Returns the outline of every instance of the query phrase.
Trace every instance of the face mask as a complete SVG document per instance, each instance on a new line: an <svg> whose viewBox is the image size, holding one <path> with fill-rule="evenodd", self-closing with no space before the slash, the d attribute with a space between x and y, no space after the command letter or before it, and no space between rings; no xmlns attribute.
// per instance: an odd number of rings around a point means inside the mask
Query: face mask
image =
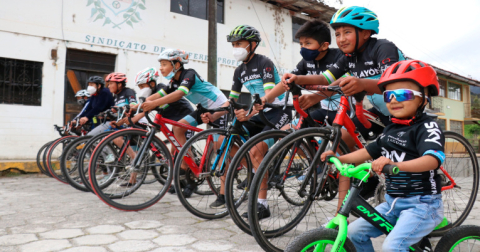
<svg viewBox="0 0 480 252"><path fill-rule="evenodd" d="M150 96L152 92L151 88L144 88L140 90L137 94L138 97L142 97L146 98Z"/></svg>
<svg viewBox="0 0 480 252"><path fill-rule="evenodd" d="M166 76L163 77L167 79L167 80L171 80L174 76L175 74L173 70Z"/></svg>
<svg viewBox="0 0 480 252"><path fill-rule="evenodd" d="M87 89L87 93L88 91L90 95L92 95L96 93L97 89L96 88L92 86L88 86Z"/></svg>
<svg viewBox="0 0 480 252"><path fill-rule="evenodd" d="M320 53L320 51L316 50L311 50L304 47L302 47L300 53L305 60L307 61L311 61L315 60L315 59Z"/></svg>
<svg viewBox="0 0 480 252"><path fill-rule="evenodd" d="M233 48L233 54L234 58L238 61L243 61L247 58L248 54L248 51L246 49L251 45L246 46L248 47L242 48Z"/></svg>
<svg viewBox="0 0 480 252"><path fill-rule="evenodd" d="M81 105L79 106L84 106L85 102L85 100L83 99L79 99L78 101L77 99L77 104Z"/></svg>

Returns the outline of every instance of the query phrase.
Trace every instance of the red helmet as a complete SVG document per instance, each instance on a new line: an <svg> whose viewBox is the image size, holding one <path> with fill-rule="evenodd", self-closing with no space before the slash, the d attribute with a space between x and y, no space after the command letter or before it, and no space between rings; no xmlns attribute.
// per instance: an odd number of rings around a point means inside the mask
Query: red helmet
<svg viewBox="0 0 480 252"><path fill-rule="evenodd" d="M125 74L123 73L118 72L114 72L110 74L105 78L105 81L124 82L127 82L127 78Z"/></svg>
<svg viewBox="0 0 480 252"><path fill-rule="evenodd" d="M435 71L432 67L425 63L421 61L417 60L406 60L404 61L400 61L394 64L385 70L382 75L377 85L383 93L385 85L391 83L399 81L411 81L422 87L428 87L428 94L431 96L438 96L439 92L439 85L437 76Z"/></svg>

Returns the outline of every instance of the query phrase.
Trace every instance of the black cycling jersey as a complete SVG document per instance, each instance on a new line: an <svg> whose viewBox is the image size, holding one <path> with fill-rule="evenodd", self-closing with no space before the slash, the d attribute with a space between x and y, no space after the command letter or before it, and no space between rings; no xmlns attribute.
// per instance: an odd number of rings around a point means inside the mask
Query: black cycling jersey
<svg viewBox="0 0 480 252"><path fill-rule="evenodd" d="M262 97L265 96L265 90L272 89L276 84L280 82L280 78L277 69L271 60L267 57L263 55L255 54L247 64L243 63L236 68L234 74L232 88L229 97L234 98L239 98L242 86L245 86L251 94L258 94ZM284 94L283 94L276 98L273 104L283 104Z"/></svg>
<svg viewBox="0 0 480 252"><path fill-rule="evenodd" d="M331 67L322 74L330 84L331 83L336 80L344 74L348 72L353 76L359 78L379 79L382 73L390 66L397 62L405 59L403 53L390 41L383 39L370 38L366 43L367 43L363 52L357 53L354 56L350 55L344 55ZM389 116L390 114L387 109L383 100L383 95L375 94L367 97L372 105L385 115Z"/></svg>
<svg viewBox="0 0 480 252"><path fill-rule="evenodd" d="M319 60L307 61L303 59L298 63L296 67L291 73L298 75L319 75L331 67L341 58L343 54L342 51L337 48L332 48L327 50L327 52L323 58Z"/></svg>
<svg viewBox="0 0 480 252"><path fill-rule="evenodd" d="M408 197L420 195L441 194L441 177L437 172L438 168L443 162L445 158L444 149L445 139L442 131L434 120L423 114L412 126L408 126L399 124L391 124L385 128L382 135L375 141L366 146L366 149L372 158L376 159L382 156L386 157L395 162L402 162L416 159L425 155L430 155L436 158L438 162L437 169L424 172L413 173L407 172L401 172L396 175L385 175L386 179L386 188L389 195L395 197Z"/></svg>
<svg viewBox="0 0 480 252"><path fill-rule="evenodd" d="M114 94L114 100L115 106L117 106L119 107L131 104L136 104L137 102L136 98L136 94L134 90L127 87L125 87L120 93L116 94Z"/></svg>
<svg viewBox="0 0 480 252"><path fill-rule="evenodd" d="M173 120L178 121L187 115L188 115L194 111L189 101L182 97L181 99L175 102L161 106L164 108L164 112L162 114L163 117ZM163 89L167 89L168 86L162 83L156 85L154 92L157 92Z"/></svg>

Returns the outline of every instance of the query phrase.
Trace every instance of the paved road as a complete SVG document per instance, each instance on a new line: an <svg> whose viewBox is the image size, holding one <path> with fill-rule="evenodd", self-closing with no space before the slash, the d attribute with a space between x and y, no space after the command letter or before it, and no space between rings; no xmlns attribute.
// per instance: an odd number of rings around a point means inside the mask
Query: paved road
<svg viewBox="0 0 480 252"><path fill-rule="evenodd" d="M123 212L108 207L92 194L78 191L68 185L62 184L55 180L41 175L23 175L18 177L0 178L0 251L67 251L71 252L84 251L92 252L101 251L252 251L261 251L253 237L243 234L228 217L220 220L208 221L195 217L185 210L174 195L167 195L156 205L140 212ZM466 224L480 225L480 204L478 200ZM381 248L382 238L378 238L374 243L377 249Z"/></svg>

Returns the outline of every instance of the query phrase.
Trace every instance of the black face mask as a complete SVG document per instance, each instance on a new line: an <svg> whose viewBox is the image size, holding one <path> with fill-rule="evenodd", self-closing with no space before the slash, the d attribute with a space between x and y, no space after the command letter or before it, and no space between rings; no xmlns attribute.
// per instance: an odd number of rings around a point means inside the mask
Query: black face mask
<svg viewBox="0 0 480 252"><path fill-rule="evenodd" d="M314 50L308 49L304 47L302 47L300 53L304 59L308 61L312 61L316 59L321 52L325 52L323 51L318 51L322 45L320 45L320 47L318 49Z"/></svg>
<svg viewBox="0 0 480 252"><path fill-rule="evenodd" d="M77 104L81 105L79 106L84 106L85 102L85 100L83 99L79 99L78 101L77 99Z"/></svg>

